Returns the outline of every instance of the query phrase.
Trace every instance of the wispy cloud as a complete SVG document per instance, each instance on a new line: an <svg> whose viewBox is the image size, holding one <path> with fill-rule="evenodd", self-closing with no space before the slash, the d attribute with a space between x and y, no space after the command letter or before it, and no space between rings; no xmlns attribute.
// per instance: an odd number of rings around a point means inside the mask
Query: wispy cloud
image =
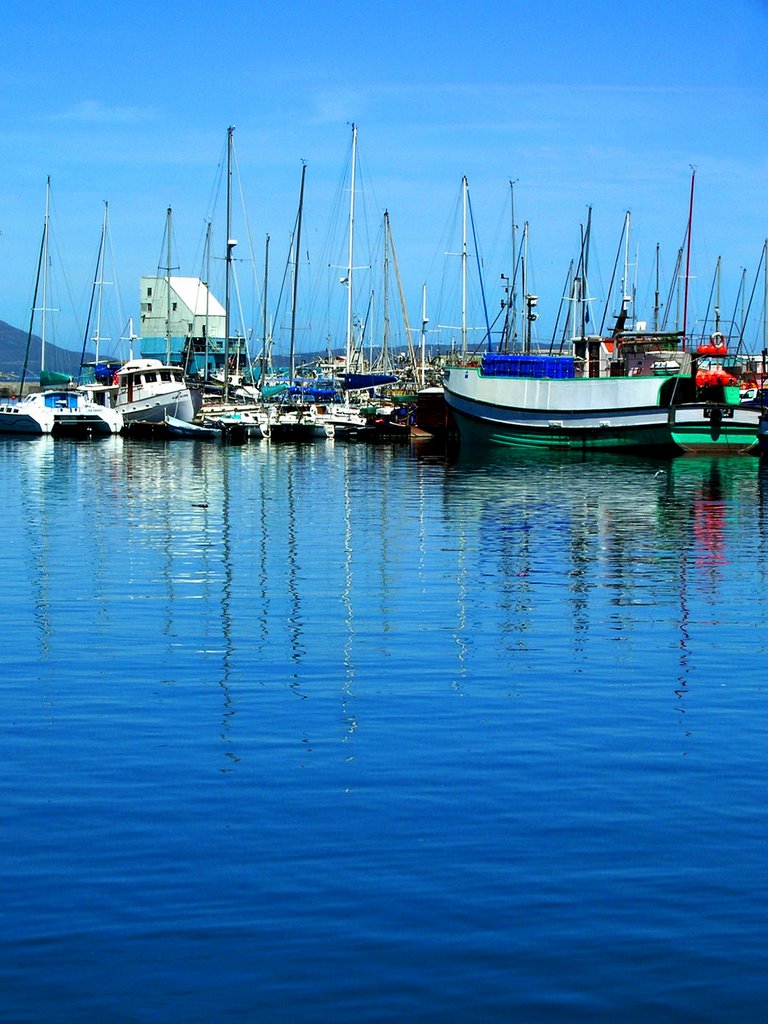
<svg viewBox="0 0 768 1024"><path fill-rule="evenodd" d="M155 120L158 112L153 108L144 108L132 106L108 106L98 101L90 100L84 100L65 111L52 115L52 121L87 124L122 124L141 123Z"/></svg>

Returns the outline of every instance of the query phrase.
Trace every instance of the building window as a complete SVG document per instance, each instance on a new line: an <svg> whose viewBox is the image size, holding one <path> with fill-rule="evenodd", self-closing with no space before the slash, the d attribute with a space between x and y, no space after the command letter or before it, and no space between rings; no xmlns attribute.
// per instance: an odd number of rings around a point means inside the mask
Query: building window
<svg viewBox="0 0 768 1024"><path fill-rule="evenodd" d="M151 287L147 287L147 296L148 298L152 296L152 289Z"/></svg>
<svg viewBox="0 0 768 1024"><path fill-rule="evenodd" d="M147 310L148 312L152 312L152 303L147 303Z"/></svg>
<svg viewBox="0 0 768 1024"><path fill-rule="evenodd" d="M175 302L173 302L172 307L173 312L177 311L177 303Z"/></svg>

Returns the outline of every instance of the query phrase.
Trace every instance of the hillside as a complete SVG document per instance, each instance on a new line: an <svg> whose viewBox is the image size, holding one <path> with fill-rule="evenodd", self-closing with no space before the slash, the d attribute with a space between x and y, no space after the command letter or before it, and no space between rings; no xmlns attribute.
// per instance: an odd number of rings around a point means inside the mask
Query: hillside
<svg viewBox="0 0 768 1024"><path fill-rule="evenodd" d="M27 342L27 333L0 320L0 379L19 380L22 373ZM46 369L77 376L80 365L80 353L46 343L45 356ZM33 334L31 341L27 373L28 378L35 379L39 375L41 354L41 338Z"/></svg>

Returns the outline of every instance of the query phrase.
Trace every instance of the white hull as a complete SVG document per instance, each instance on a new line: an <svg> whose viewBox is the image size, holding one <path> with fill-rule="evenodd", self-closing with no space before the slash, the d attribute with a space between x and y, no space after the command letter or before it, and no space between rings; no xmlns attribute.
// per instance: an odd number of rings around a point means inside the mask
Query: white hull
<svg viewBox="0 0 768 1024"><path fill-rule="evenodd" d="M162 394L157 394L132 402L118 403L116 408L121 411L126 424L134 421L151 422L162 422L169 416L188 422L193 420L195 412L189 389L185 388Z"/></svg>
<svg viewBox="0 0 768 1024"><path fill-rule="evenodd" d="M54 409L54 422L53 433L59 435L111 435L120 433L123 426L123 417L119 411L103 407L91 401L80 398L77 408L68 408Z"/></svg>
<svg viewBox="0 0 768 1024"><path fill-rule="evenodd" d="M261 410L226 407L222 407L218 409L211 408L203 417L203 423L221 429L238 428L250 437L256 439L261 439L269 435L269 419L267 413Z"/></svg>
<svg viewBox="0 0 768 1024"><path fill-rule="evenodd" d="M558 447L579 444L610 447L643 446L669 441L669 397L676 379L651 376L549 379L484 377L476 367L452 367L445 373L445 399L458 417L459 429L465 434L467 425L484 426L500 443L518 443Z"/></svg>
<svg viewBox="0 0 768 1024"><path fill-rule="evenodd" d="M23 400L15 403L5 403L0 406L0 433L35 435L52 434L54 422L53 410L48 408L33 395Z"/></svg>
<svg viewBox="0 0 768 1024"><path fill-rule="evenodd" d="M191 391L185 382L182 370L178 367L166 365L156 359L133 359L124 364L116 374L117 384L104 389L109 395L109 403L122 413L124 420L127 424L138 422L157 423L164 422L168 416L191 423L196 411Z"/></svg>

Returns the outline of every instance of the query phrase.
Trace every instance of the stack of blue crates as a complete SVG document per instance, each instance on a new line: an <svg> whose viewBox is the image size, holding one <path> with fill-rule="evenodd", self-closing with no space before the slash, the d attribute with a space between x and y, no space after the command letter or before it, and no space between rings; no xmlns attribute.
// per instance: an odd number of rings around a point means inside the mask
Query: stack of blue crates
<svg viewBox="0 0 768 1024"><path fill-rule="evenodd" d="M575 377L573 357L563 356L507 354L485 353L482 358L482 372L483 376L530 378L571 379Z"/></svg>

